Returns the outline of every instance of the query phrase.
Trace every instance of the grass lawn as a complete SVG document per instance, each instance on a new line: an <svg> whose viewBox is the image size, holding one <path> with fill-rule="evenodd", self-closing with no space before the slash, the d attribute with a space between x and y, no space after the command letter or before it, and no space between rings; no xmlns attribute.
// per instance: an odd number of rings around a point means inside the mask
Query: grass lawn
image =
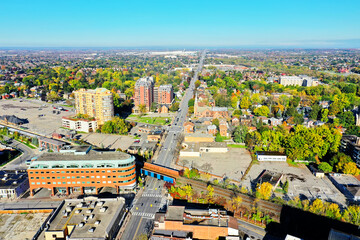
<svg viewBox="0 0 360 240"><path fill-rule="evenodd" d="M227 144L228 147L233 148L246 148L246 146L244 145L231 144Z"/></svg>
<svg viewBox="0 0 360 240"><path fill-rule="evenodd" d="M171 122L171 119L166 117L153 117L141 116L132 114L128 116L127 120L131 120L137 122L152 124L159 125L163 125L167 124ZM167 119L168 121L165 120Z"/></svg>

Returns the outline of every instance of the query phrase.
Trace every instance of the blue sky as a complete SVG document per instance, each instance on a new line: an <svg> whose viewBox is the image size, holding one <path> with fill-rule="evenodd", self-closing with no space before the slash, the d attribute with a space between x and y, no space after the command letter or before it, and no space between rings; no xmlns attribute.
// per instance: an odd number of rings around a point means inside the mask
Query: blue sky
<svg viewBox="0 0 360 240"><path fill-rule="evenodd" d="M347 47L360 48L360 1L356 0L311 0L286 1L278 0L259 0L245 1L241 0L205 1L200 0L164 1L160 0L146 1L125 1L121 0L113 1L72 0L53 1L0 0L0 47L127 47L148 46L171 47L273 47Z"/></svg>

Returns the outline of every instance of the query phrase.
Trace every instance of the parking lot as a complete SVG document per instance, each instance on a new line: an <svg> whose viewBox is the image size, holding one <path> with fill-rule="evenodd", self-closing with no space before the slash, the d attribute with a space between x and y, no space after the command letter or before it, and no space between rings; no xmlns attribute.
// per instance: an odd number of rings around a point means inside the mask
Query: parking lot
<svg viewBox="0 0 360 240"><path fill-rule="evenodd" d="M211 168L210 173L216 175L229 178L234 180L239 181L251 162L251 158L250 154L246 149L242 148L229 148L229 151L225 153L209 153L203 152L201 157L180 157L177 165L183 166L184 160L188 161L187 162L186 167L196 166L199 169L203 171L202 166L205 164L210 164Z"/></svg>
<svg viewBox="0 0 360 240"><path fill-rule="evenodd" d="M288 196L292 198L296 196L300 197L302 199L310 199L319 198L328 201L332 201L342 205L346 205L346 199L342 193L332 184L330 180L326 177L322 179L316 178L306 166L301 164L297 167L291 166L285 162L261 162L258 164L254 164L251 168L246 178L244 179L243 183L247 188L255 190L256 185L254 180L259 177L259 176L263 170L268 170L274 172L282 173L284 176L284 181L288 180L289 182Z"/></svg>
<svg viewBox="0 0 360 240"><path fill-rule="evenodd" d="M70 116L75 114L74 108L63 107L64 110L57 110L56 111L53 106L57 107L60 105L55 105L50 103L46 103L38 100L28 99L10 99L6 100L0 100L0 115L14 115L17 117L26 119L30 122L22 126L29 129L27 130L37 133L50 137L54 131L61 127L61 118L64 116ZM55 110L55 113L53 112Z"/></svg>

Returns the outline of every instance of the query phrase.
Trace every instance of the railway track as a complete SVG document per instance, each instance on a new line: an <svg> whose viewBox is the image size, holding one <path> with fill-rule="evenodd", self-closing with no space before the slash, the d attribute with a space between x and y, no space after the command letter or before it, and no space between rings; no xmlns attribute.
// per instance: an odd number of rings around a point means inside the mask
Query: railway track
<svg viewBox="0 0 360 240"><path fill-rule="evenodd" d="M240 193L228 189L224 189L218 186L212 185L214 189L214 196L222 197L228 200L235 196L241 196L242 200L242 205L250 209L254 207L258 207L262 211L270 214L274 220L280 220L280 216L282 208L282 206L277 204L273 203ZM207 188L208 184L207 183L194 180L185 178L178 178L177 181L183 184L189 184L194 188L200 190L200 192L207 192Z"/></svg>

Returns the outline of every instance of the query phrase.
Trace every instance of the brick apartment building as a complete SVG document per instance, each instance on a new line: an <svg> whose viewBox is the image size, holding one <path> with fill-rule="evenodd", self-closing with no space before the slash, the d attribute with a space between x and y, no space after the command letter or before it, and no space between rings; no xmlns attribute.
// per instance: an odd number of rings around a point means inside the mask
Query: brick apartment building
<svg viewBox="0 0 360 240"><path fill-rule="evenodd" d="M104 88L98 88L94 90L90 89L81 89L74 91L76 112L78 114L85 114L96 119L98 126L103 124L107 121L111 120L114 116L113 96L112 92Z"/></svg>
<svg viewBox="0 0 360 240"><path fill-rule="evenodd" d="M134 92L134 96L135 112L139 111L139 106L143 104L145 105L147 110L150 111L151 106L154 101L154 79L151 77L147 77L143 78L139 78L135 84Z"/></svg>
<svg viewBox="0 0 360 240"><path fill-rule="evenodd" d="M29 176L30 194L33 195L34 190L40 188L46 188L51 190L53 195L58 192L63 193L70 194L74 192L89 194L97 194L99 190L104 187L114 187L118 192L122 190L132 190L136 185L135 158L128 154L121 152L91 150L91 146L64 146L59 153L45 153L30 163L30 165L27 171Z"/></svg>
<svg viewBox="0 0 360 240"><path fill-rule="evenodd" d="M172 85L162 85L160 86L159 86L157 94L157 100L154 100L159 104L171 104L173 100L173 94L174 96L173 89Z"/></svg>

